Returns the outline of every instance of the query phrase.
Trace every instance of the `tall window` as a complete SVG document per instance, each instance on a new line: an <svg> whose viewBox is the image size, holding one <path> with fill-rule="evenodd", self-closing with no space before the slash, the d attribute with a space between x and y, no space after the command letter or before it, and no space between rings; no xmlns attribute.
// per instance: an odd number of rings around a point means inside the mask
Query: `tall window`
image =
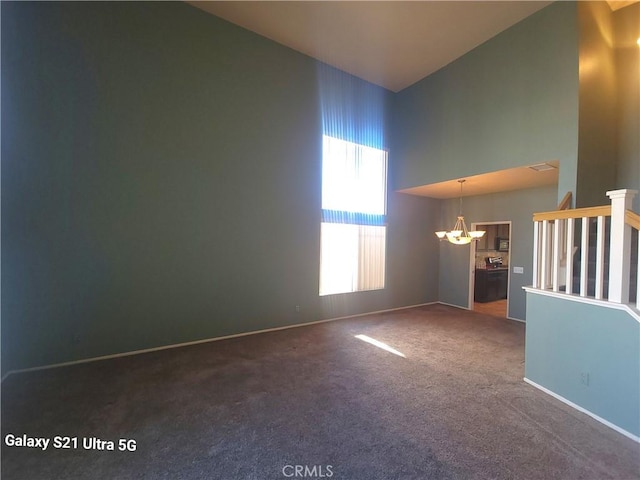
<svg viewBox="0 0 640 480"><path fill-rule="evenodd" d="M323 136L321 249L320 272L320 295L324 295L385 288L386 208L387 158L386 151L327 136Z"/></svg>

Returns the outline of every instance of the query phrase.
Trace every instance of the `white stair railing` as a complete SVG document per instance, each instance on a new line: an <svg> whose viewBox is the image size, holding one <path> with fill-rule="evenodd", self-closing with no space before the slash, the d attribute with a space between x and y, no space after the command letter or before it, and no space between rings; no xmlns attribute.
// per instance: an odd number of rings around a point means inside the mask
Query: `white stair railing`
<svg viewBox="0 0 640 480"><path fill-rule="evenodd" d="M533 288L568 294L577 294L583 297L592 296L597 299L620 303L629 303L630 298L631 250L632 229L640 230L640 216L630 210L632 200L637 191L625 189L607 192L612 203L611 205L538 213L534 214ZM636 293L636 308L640 308L640 282L637 278L640 274L640 240L638 255L638 268L635 275ZM574 265L579 265L579 284L574 283ZM576 230L580 226L580 248L574 245ZM589 265L589 249L595 250L595 262ZM610 231L607 243L607 217L610 217ZM592 224L595 224L595 239L590 237ZM576 219L582 219L578 226ZM609 252L608 258L606 252L608 246Z"/></svg>

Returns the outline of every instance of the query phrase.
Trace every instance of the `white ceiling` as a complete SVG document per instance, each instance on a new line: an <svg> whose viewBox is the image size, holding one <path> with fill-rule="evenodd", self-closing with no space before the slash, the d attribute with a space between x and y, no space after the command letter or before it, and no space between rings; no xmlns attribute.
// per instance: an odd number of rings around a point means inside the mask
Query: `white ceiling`
<svg viewBox="0 0 640 480"><path fill-rule="evenodd" d="M551 3L550 1L193 1L192 5L370 82L398 92L443 67L504 30Z"/></svg>

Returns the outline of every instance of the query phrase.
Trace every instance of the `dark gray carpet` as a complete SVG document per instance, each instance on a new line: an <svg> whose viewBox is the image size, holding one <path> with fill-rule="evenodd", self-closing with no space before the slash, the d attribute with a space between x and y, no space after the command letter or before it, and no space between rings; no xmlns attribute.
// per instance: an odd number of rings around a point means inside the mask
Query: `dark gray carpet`
<svg viewBox="0 0 640 480"><path fill-rule="evenodd" d="M2 479L274 479L297 478L295 468L307 478L329 478L342 480L445 479L640 479L639 445L524 383L524 324L438 305L428 306L93 363L9 376L2 385ZM79 437L78 449L42 449L9 447L4 442L8 433L50 438L57 436ZM84 450L82 438L95 437L116 442L116 451ZM405 355L405 359L354 337L360 333L385 343ZM136 452L118 452L119 438L136 440Z"/></svg>

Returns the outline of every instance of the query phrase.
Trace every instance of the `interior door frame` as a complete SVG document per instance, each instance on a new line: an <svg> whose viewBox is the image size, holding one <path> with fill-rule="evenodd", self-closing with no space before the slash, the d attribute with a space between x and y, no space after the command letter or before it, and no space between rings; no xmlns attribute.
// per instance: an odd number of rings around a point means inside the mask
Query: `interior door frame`
<svg viewBox="0 0 640 480"><path fill-rule="evenodd" d="M509 239L509 248L508 252L509 258L509 267L507 273L507 309L505 315L507 319L509 313L511 273L512 230L512 222L509 220L504 220L502 221L487 221L473 222L471 225L471 230L475 230L484 225L508 225ZM470 247L469 268L469 287L468 304L467 308L474 311L475 276L475 264L476 248L477 242L472 240Z"/></svg>

